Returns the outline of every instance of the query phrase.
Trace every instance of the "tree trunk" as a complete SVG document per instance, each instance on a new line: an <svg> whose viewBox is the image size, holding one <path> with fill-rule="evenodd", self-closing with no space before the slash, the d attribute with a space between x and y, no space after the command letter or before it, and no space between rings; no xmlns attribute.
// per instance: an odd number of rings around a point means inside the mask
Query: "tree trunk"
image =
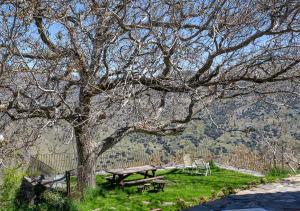
<svg viewBox="0 0 300 211"><path fill-rule="evenodd" d="M82 192L88 187L95 188L96 186L96 165L97 157L95 153L93 143L91 139L88 135L84 134L82 134L82 130L77 130L75 129L76 138L77 152L78 157L77 182L78 190Z"/></svg>
<svg viewBox="0 0 300 211"><path fill-rule="evenodd" d="M84 82L80 88L79 95L79 105L75 110L78 115L75 120L76 124L75 128L74 128L76 140L77 150L77 162L78 166L77 173L77 182L78 189L81 193L88 187L92 188L96 188L96 165L97 157L95 152L95 148L90 132L91 127L90 116L91 96L87 95L87 93L84 93L84 88L86 85ZM85 71L81 71L81 75L84 80L83 81L87 82L88 78Z"/></svg>

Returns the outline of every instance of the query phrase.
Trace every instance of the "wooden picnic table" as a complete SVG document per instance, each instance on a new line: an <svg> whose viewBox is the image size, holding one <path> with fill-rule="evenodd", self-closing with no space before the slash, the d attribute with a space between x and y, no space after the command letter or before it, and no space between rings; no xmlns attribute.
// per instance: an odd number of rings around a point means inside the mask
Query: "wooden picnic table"
<svg viewBox="0 0 300 211"><path fill-rule="evenodd" d="M144 179L149 178L155 177L155 173L157 169L157 167L150 165L144 165L146 166L131 167L127 168L117 169L106 170L106 172L112 174L111 182L112 186L113 184L120 185L123 187L125 185L125 181L124 180L128 177L133 174L139 174L144 176ZM150 172L152 173L149 173Z"/></svg>

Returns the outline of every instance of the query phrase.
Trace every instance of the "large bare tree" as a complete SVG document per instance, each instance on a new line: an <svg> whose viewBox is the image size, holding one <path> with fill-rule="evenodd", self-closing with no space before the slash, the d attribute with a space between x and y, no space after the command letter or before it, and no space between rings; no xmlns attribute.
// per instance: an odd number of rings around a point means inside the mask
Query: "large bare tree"
<svg viewBox="0 0 300 211"><path fill-rule="evenodd" d="M0 60L0 79L1 111L3 116L13 121L20 119L47 118L49 126L61 122L66 122L74 127L78 156L78 184L80 189L90 186L95 187L95 172L97 157L116 144L128 133L137 132L164 135L180 132L184 129L184 124L196 118L198 113L216 99L228 98L248 94L270 94L276 92L294 92L293 87L299 83L300 42L300 2L296 0L212 0L205 1L145 0L132 1L128 0L66 0L54 1L20 0L10 1L2 0L0 8ZM96 125L100 130L108 131L109 135L98 141L93 141L93 129ZM279 86L275 83L290 80L289 86Z"/></svg>

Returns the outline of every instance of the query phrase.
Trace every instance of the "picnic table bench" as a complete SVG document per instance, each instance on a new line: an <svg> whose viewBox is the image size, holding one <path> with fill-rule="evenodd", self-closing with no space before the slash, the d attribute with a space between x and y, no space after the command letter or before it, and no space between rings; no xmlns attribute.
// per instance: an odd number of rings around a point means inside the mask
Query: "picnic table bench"
<svg viewBox="0 0 300 211"><path fill-rule="evenodd" d="M137 189L138 192L142 192L146 190L149 190L151 186L152 185L154 189L152 189L156 192L161 191L159 190L164 191L164 189L166 182L162 179L165 177L159 176L161 177L157 177L152 180L151 183L147 183L141 186L138 186ZM152 179L151 177L150 179Z"/></svg>
<svg viewBox="0 0 300 211"><path fill-rule="evenodd" d="M106 172L112 174L112 177L106 179L110 180L111 184L114 185L114 184L119 185L122 187L126 186L124 185L129 185L138 184L146 182L157 179L161 179L164 177L156 177L155 175L157 168L157 167L150 165L144 165L146 166L133 167L120 169L116 169L106 170ZM134 174L139 174L144 176L144 179L135 180L131 181L125 181L126 178Z"/></svg>
<svg viewBox="0 0 300 211"><path fill-rule="evenodd" d="M152 183L153 186L155 191L160 191L160 190L164 191L164 189L166 182L164 180L158 179L156 181L155 179Z"/></svg>

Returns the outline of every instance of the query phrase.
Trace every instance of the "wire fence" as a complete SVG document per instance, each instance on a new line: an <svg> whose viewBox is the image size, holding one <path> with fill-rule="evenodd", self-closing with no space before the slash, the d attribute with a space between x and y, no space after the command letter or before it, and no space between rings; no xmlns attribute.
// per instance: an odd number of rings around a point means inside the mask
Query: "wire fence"
<svg viewBox="0 0 300 211"><path fill-rule="evenodd" d="M149 154L144 151L129 151L125 152L115 151L108 151L99 157L97 164L97 170L124 168L145 165L157 165L155 166L183 164L183 156L186 154L190 154L193 159L200 158L210 162L212 160L219 163L236 167L246 169L262 172L265 172L274 167L278 166L286 168L300 168L297 165L297 161L299 166L299 158L295 163L292 163L286 159L279 160L280 156L275 156L270 153L260 153L244 148L237 148L228 153L213 154L209 149L203 147L202 149L180 151L176 153L171 154L163 151L159 151ZM77 168L77 159L76 154L60 153L58 154L41 154L32 157L29 165L28 172L31 175L42 173L46 175L55 174L61 174L67 171L73 170Z"/></svg>
<svg viewBox="0 0 300 211"><path fill-rule="evenodd" d="M240 168L252 170L264 173L273 168L277 168L288 169L293 170L295 173L297 169L300 169L300 157L299 153L296 153L291 151L288 153L280 151L275 152L271 150L259 151L249 149L245 147L238 146L233 150L229 153L223 153L218 156L214 156L213 160L222 164L228 165Z"/></svg>
<svg viewBox="0 0 300 211"><path fill-rule="evenodd" d="M113 169L118 168L124 168L145 165L157 165L157 166L169 164L179 164L183 162L182 160L183 154L188 152L179 152L175 154L169 154L165 152L161 151L156 152L149 154L143 151L132 151L124 152L112 151L108 151L102 155L98 158L97 165L97 170ZM41 173L45 175L56 174L60 174L77 168L77 158L75 154L67 153L56 153L51 154L39 154L31 157L28 170L28 175L37 175ZM209 154L208 150L201 149L192 153L194 157L205 157Z"/></svg>

